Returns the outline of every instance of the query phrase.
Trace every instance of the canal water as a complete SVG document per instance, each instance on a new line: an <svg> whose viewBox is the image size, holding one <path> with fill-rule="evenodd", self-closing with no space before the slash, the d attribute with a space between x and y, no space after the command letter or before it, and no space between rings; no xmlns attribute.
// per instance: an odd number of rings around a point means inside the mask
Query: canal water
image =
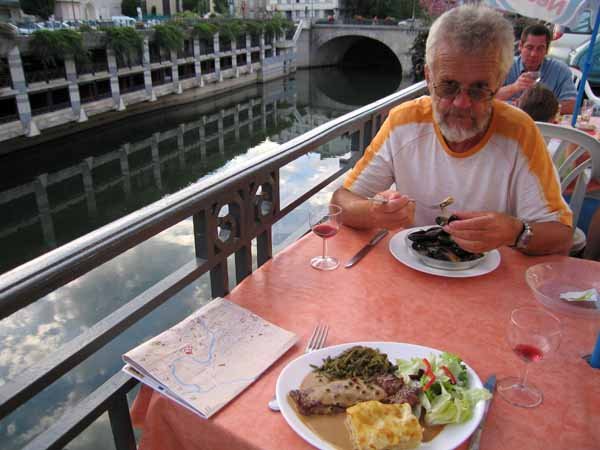
<svg viewBox="0 0 600 450"><path fill-rule="evenodd" d="M0 274L36 257L208 176L230 168L241 162L345 113L409 85L398 74L352 69L324 68L298 72L291 77L237 90L227 95L132 117L125 120L52 141L33 148L0 158ZM0 322L0 385L15 379L30 365L39 361L193 258L193 229L189 218ZM112 341L94 356L48 387L34 399L0 422L3 449L10 450L20 448L57 420L67 408L81 400L114 374L122 365L119 355L177 322L209 300L209 280L205 275ZM280 173L282 206L288 204L317 182L338 169L340 158L347 157L350 150L350 140L340 138L284 167ZM299 207L273 228L275 253L308 229L306 207ZM106 413L66 448L80 449L113 448Z"/></svg>

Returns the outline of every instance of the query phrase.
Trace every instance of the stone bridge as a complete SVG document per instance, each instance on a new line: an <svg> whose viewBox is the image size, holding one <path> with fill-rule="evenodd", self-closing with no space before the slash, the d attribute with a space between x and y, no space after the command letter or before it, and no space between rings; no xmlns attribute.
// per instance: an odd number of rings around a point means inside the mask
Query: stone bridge
<svg viewBox="0 0 600 450"><path fill-rule="evenodd" d="M381 45L387 47L396 58L401 67L404 74L410 73L412 66L409 51L419 30L414 28L396 26L325 24L313 24L311 29L303 30L301 38L307 45L308 51L305 55L300 48L298 65L313 67L335 65L341 62L347 52L361 40L372 40L374 46Z"/></svg>

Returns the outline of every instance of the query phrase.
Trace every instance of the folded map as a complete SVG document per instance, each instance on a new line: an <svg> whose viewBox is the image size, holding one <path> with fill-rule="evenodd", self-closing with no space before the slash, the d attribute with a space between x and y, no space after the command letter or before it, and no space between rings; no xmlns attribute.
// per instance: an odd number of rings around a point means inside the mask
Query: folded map
<svg viewBox="0 0 600 450"><path fill-rule="evenodd" d="M219 410L255 380L297 341L296 335L266 321L248 310L222 298L217 298L176 325L126 353L122 356L126 364L123 371L204 418L208 418Z"/></svg>

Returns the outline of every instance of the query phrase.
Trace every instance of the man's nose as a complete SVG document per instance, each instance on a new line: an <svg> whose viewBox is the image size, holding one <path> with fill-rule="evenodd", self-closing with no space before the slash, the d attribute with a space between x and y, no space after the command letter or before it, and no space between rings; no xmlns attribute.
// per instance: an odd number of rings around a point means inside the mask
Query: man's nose
<svg viewBox="0 0 600 450"><path fill-rule="evenodd" d="M453 103L455 107L462 108L467 108L471 107L472 103L471 99L465 89L461 89L459 93L455 96Z"/></svg>

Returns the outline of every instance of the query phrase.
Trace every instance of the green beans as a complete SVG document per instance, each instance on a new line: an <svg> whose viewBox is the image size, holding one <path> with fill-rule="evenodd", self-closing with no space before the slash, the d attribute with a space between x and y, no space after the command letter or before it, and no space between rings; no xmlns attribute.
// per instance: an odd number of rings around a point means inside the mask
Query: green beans
<svg viewBox="0 0 600 450"><path fill-rule="evenodd" d="M396 366L390 363L386 355L378 351L380 350L359 346L355 346L345 351L335 358L327 357L320 366L311 365L315 372L325 376L329 379L341 379L357 377L364 379L369 379L375 376L395 372Z"/></svg>

